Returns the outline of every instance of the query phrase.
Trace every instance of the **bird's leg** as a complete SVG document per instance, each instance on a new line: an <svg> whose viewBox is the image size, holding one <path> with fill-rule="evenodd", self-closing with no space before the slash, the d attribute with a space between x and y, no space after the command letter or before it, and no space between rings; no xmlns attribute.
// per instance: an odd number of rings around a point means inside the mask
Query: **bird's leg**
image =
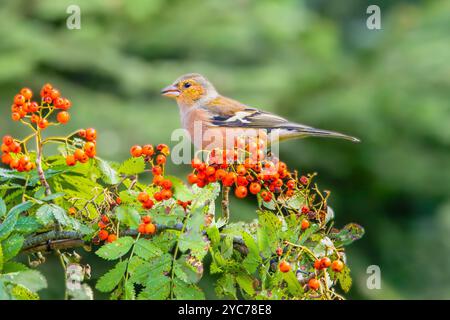
<svg viewBox="0 0 450 320"><path fill-rule="evenodd" d="M222 216L224 220L225 224L227 224L229 220L230 215L229 206L229 197L230 187L226 186L224 186L222 192Z"/></svg>

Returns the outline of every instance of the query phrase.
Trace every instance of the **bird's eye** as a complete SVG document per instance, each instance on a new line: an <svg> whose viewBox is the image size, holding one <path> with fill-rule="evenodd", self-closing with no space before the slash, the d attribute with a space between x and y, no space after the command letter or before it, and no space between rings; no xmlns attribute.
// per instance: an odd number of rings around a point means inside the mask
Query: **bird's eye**
<svg viewBox="0 0 450 320"><path fill-rule="evenodd" d="M183 84L184 88L188 88L192 85L191 84L190 82L186 82Z"/></svg>

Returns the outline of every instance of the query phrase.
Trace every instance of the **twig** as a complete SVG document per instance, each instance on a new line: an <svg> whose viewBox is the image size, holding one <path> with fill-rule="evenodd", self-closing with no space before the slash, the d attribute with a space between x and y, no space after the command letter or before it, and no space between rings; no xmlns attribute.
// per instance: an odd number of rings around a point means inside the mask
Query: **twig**
<svg viewBox="0 0 450 320"><path fill-rule="evenodd" d="M221 201L222 209L222 216L224 219L226 224L227 223L228 223L230 217L229 202L229 197L230 187L226 186L223 187L222 198L222 203Z"/></svg>

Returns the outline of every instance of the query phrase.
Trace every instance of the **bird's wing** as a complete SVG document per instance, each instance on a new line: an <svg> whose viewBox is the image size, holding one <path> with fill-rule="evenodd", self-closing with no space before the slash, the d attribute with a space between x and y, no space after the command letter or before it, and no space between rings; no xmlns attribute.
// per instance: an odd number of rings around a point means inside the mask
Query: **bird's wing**
<svg viewBox="0 0 450 320"><path fill-rule="evenodd" d="M336 132L325 130L315 128L301 124L291 122L280 116L264 111L244 105L234 100L223 97L218 97L202 107L208 114L207 120L211 126L237 128L246 128L265 129L269 131L277 130L281 139L285 139L308 136L315 136L339 138L359 142L357 138Z"/></svg>

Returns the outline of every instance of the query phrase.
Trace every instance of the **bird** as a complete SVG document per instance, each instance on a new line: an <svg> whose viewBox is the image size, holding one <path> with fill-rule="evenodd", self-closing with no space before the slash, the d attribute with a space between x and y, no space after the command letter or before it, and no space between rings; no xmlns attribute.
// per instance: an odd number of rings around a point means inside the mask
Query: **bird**
<svg viewBox="0 0 450 320"><path fill-rule="evenodd" d="M182 127L189 133L191 140L197 148L202 149L226 148L236 136L257 135L261 138L268 140L270 145L275 139L281 141L312 136L344 139L354 142L361 142L358 138L334 131L319 129L290 121L278 115L255 108L220 94L211 82L204 76L198 73L190 73L181 76L168 86L161 90L162 95L169 98L175 99L179 107Z"/></svg>

